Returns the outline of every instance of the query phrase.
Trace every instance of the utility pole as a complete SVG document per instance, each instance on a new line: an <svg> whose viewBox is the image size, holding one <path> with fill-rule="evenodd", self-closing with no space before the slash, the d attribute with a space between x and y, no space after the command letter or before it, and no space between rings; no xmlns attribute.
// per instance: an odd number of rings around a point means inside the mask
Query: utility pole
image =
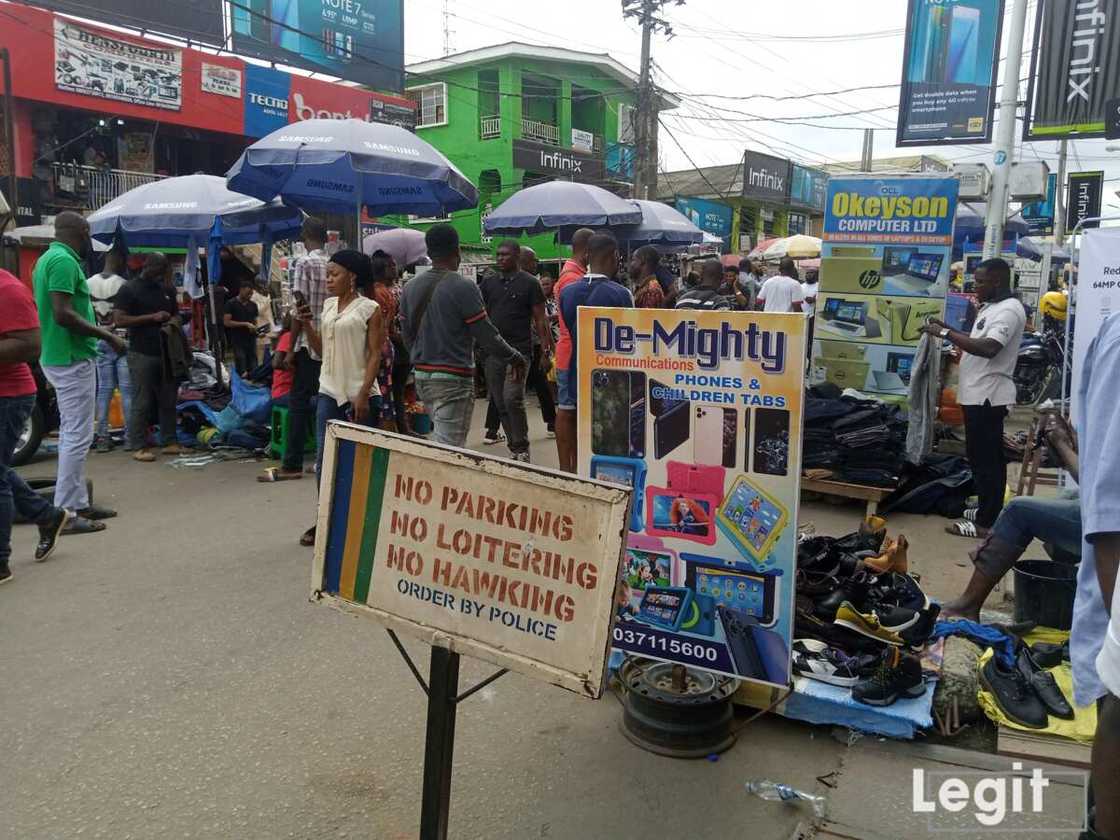
<svg viewBox="0 0 1120 840"><path fill-rule="evenodd" d="M450 4L449 0L443 0L442 14L443 32L443 56L451 55L453 51L452 40L453 33L451 27L451 17Z"/></svg>
<svg viewBox="0 0 1120 840"><path fill-rule="evenodd" d="M11 217L13 222L19 212L18 184L14 126L14 97L12 85L10 53L7 48L1 48L0 53L0 61L3 65L2 71L4 87L3 93L4 117L4 129L9 180L7 200L9 205Z"/></svg>
<svg viewBox="0 0 1120 840"><path fill-rule="evenodd" d="M1052 267L1053 249L1061 247L1065 236L1065 205L1064 196L1068 151L1068 140L1064 138L1060 141L1059 148L1058 170L1055 182L1054 217L1053 234L1050 242L1046 243L1043 249L1040 284L1048 284ZM1046 287L1040 287L1040 296L1046 292Z"/></svg>
<svg viewBox="0 0 1120 840"><path fill-rule="evenodd" d="M666 1L679 6L684 4L685 0L622 0L623 17L637 19L642 27L642 42L640 76L637 93L637 116L635 122L635 155L633 197L641 199L649 198L651 189L655 188L657 180L658 103L651 76L651 43L653 32L660 30L669 38L673 35L671 24L661 14Z"/></svg>
<svg viewBox="0 0 1120 840"><path fill-rule="evenodd" d="M861 171L869 173L873 171L874 137L874 129L865 129L863 133L863 142L861 158Z"/></svg>
<svg viewBox="0 0 1120 840"><path fill-rule="evenodd" d="M1022 62L1024 37L1027 18L1027 0L1013 0L1014 6L1009 33L995 147L992 191L988 202L983 253L984 260L996 257L1001 253L1005 222L1009 203L1009 189L1010 173L1013 162L1015 133L1017 122L1019 83Z"/></svg>

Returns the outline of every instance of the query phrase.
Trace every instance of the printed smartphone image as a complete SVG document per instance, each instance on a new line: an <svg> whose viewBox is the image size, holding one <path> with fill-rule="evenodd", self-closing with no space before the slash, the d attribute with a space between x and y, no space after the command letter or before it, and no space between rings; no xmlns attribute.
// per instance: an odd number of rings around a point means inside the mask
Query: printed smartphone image
<svg viewBox="0 0 1120 840"><path fill-rule="evenodd" d="M974 84L979 43L980 9L962 6L953 6L949 35L947 81L953 83Z"/></svg>
<svg viewBox="0 0 1120 840"><path fill-rule="evenodd" d="M751 439L750 435L751 429L751 409L744 409L743 437L745 442L743 468L744 472L750 472L751 450Z"/></svg>
<svg viewBox="0 0 1120 840"><path fill-rule="evenodd" d="M594 370L592 374L592 450L595 454L616 457L643 458L645 453L645 375L639 372Z"/></svg>
<svg viewBox="0 0 1120 840"><path fill-rule="evenodd" d="M754 453L754 473L783 476L788 474L789 446L789 412L783 409L757 408L755 414Z"/></svg>
<svg viewBox="0 0 1120 840"><path fill-rule="evenodd" d="M727 468L735 468L738 443L738 425L737 421L738 411L734 408L723 408L722 453L722 465Z"/></svg>
<svg viewBox="0 0 1120 840"><path fill-rule="evenodd" d="M651 378L649 382L649 399L650 411L654 418L654 455L656 459L664 458L689 439L691 422L690 401L676 398L674 389Z"/></svg>
<svg viewBox="0 0 1120 840"><path fill-rule="evenodd" d="M705 406L698 406L695 410L696 419L693 440L693 452L694 462L698 464L722 464L723 458L723 418L721 409Z"/></svg>

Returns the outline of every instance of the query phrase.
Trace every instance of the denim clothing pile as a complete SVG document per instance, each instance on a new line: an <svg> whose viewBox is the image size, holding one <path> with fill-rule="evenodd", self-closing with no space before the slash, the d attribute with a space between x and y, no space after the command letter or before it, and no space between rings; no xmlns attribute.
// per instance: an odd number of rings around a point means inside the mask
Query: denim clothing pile
<svg viewBox="0 0 1120 840"><path fill-rule="evenodd" d="M896 487L905 457L906 422L899 408L875 400L833 395L821 389L809 389L804 409L803 464L804 469L826 469L832 471L834 480L880 487Z"/></svg>

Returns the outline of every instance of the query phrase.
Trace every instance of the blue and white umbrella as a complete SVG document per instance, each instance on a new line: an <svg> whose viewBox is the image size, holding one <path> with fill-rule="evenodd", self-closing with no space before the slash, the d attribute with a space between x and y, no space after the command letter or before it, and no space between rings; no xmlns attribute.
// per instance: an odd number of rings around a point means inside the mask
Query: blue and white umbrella
<svg viewBox="0 0 1120 840"><path fill-rule="evenodd" d="M118 237L128 246L161 248L186 247L191 241L203 246L210 241L215 224L220 220L221 243L226 245L268 243L297 236L304 216L298 209L276 201L267 202L228 190L224 179L218 176L196 174L158 180L132 189L88 216L92 237L109 245Z"/></svg>
<svg viewBox="0 0 1120 840"><path fill-rule="evenodd" d="M620 225L640 225L643 219L642 211L632 202L597 186L569 181L550 181L520 190L500 205L485 218L484 227L488 234L517 235L524 233L540 233L551 229L581 227L614 227Z"/></svg>
<svg viewBox="0 0 1120 840"><path fill-rule="evenodd" d="M704 232L676 209L661 202L645 200L630 200L631 204L638 206L642 214L642 221L639 225L622 227L617 232L618 238L633 247L648 244L660 246L687 246L704 241Z"/></svg>
<svg viewBox="0 0 1120 840"><path fill-rule="evenodd" d="M371 214L404 213L430 216L477 206L478 192L474 185L440 152L413 133L397 126L357 120L311 119L280 128L248 147L226 175L230 189L266 200L277 196L309 212L339 212L367 207Z"/></svg>

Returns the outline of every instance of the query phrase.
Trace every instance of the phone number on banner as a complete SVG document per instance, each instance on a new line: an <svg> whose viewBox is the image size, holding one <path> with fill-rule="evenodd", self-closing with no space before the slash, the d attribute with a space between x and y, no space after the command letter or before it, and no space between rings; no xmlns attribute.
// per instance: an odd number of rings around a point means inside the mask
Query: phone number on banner
<svg viewBox="0 0 1120 840"><path fill-rule="evenodd" d="M699 667L706 669L734 673L734 667L724 645L720 644L710 644L693 640L645 626L640 631L617 625L613 630L614 647L622 651Z"/></svg>

